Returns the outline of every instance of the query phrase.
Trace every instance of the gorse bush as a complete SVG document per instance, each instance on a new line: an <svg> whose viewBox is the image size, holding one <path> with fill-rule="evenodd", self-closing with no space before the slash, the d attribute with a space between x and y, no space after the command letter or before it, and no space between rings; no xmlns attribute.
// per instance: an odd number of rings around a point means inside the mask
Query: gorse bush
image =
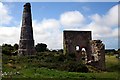
<svg viewBox="0 0 120 80"><path fill-rule="evenodd" d="M64 66L65 68L64 69L70 72L88 72L88 68L83 64L81 63L83 62L71 61L67 61L65 65Z"/></svg>
<svg viewBox="0 0 120 80"><path fill-rule="evenodd" d="M3 44L2 47L2 53L6 55L17 55L18 45L19 44L14 44L14 46L13 46L10 44Z"/></svg>
<svg viewBox="0 0 120 80"><path fill-rule="evenodd" d="M16 65L20 64L19 65L19 66L29 68L33 67L38 68L45 67L51 69L55 69L63 71L74 72L88 72L88 71L87 67L83 64L81 63L83 62L76 62L76 60L72 60L72 56L70 56L72 55L68 56L61 54L49 52L41 52L39 53L35 56L24 56L8 57L8 61L6 61L6 63L10 63L15 65L15 67L17 67ZM12 59L12 63L11 61Z"/></svg>
<svg viewBox="0 0 120 80"><path fill-rule="evenodd" d="M76 59L75 53L67 53L66 55L66 59L69 60L75 61Z"/></svg>

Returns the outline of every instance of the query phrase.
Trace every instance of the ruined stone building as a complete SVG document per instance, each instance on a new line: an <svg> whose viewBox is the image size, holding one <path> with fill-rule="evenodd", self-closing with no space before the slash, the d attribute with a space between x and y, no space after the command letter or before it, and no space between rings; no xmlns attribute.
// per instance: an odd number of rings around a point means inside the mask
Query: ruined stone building
<svg viewBox="0 0 120 80"><path fill-rule="evenodd" d="M105 68L105 47L101 40L92 40L92 38L91 31L64 31L63 43L64 47L64 54L71 54L71 53L75 54L76 58L76 61L84 60L85 64L89 64L99 69L104 70ZM22 21L21 33L20 37L18 53L20 55L35 55L34 41L33 36L32 22L31 7L30 3L26 3L24 6Z"/></svg>
<svg viewBox="0 0 120 80"><path fill-rule="evenodd" d="M23 14L22 19L22 23L21 32L19 44L18 54L21 55L35 55L34 41L33 36L32 22L31 7L30 3L26 3L24 6Z"/></svg>
<svg viewBox="0 0 120 80"><path fill-rule="evenodd" d="M92 40L91 31L64 31L63 45L64 47L64 54L70 54L74 53L76 56L76 61L83 60L85 61L85 64L89 64L99 69L104 70L105 68L105 49L104 45L101 40Z"/></svg>
<svg viewBox="0 0 120 80"><path fill-rule="evenodd" d="M90 42L92 49L92 61L94 61L90 64L98 68L99 69L100 69L104 70L105 68L105 46L102 42L101 40L91 40Z"/></svg>

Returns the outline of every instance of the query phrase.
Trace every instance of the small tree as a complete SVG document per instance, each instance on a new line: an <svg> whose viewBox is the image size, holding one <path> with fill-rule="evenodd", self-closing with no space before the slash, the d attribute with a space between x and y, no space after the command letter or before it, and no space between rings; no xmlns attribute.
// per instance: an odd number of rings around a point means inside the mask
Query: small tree
<svg viewBox="0 0 120 80"><path fill-rule="evenodd" d="M14 49L12 45L11 47L11 44L3 44L2 47L2 53L7 55L11 55L11 53L12 53Z"/></svg>
<svg viewBox="0 0 120 80"><path fill-rule="evenodd" d="M13 46L15 51L18 50L18 46L19 48L18 44L14 44L14 46Z"/></svg>
<svg viewBox="0 0 120 80"><path fill-rule="evenodd" d="M39 52L43 52L47 50L47 45L43 43L38 43L35 47L36 51Z"/></svg>

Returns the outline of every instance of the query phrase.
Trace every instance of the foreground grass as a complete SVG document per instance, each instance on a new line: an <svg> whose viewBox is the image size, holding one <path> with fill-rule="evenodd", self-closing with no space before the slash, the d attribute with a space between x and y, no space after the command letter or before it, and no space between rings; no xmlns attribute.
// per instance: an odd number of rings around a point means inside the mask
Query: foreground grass
<svg viewBox="0 0 120 80"><path fill-rule="evenodd" d="M89 73L73 72L61 71L54 69L50 69L43 67L38 67L34 66L35 62L30 62L32 63L26 62L25 58L21 59L21 61L19 61L19 58L17 61L13 61L16 63L14 63L10 61L8 56L6 56L3 61L4 62L3 65L3 74L5 74L1 77L3 77L3 80L8 78L12 80L17 79L15 80L19 80L24 79L24 80L29 79L34 80L32 79L39 80L37 79L42 80L44 79L49 80L47 79L51 80L50 79L54 80L59 79L64 80L62 79L69 80L91 80L89 79L94 80L119 80L119 73L118 75L119 70L118 70L120 65L118 64L119 62L117 58L114 57L116 56L106 56L106 67L108 71L96 73L95 72L93 73ZM13 57L14 59L16 58L17 60L17 57ZM37 64L37 61L36 62Z"/></svg>
<svg viewBox="0 0 120 80"><path fill-rule="evenodd" d="M37 68L39 69L33 68L29 68L31 69L23 69L19 71L19 74L16 74L4 76L4 78L54 78L61 79L59 78L63 79L66 78L66 79L70 78L75 79L81 79L79 78L86 79L109 79L118 80L118 73L116 72L108 72L94 73L86 73L72 72L60 71L52 69L42 68ZM15 73L14 71L13 73Z"/></svg>

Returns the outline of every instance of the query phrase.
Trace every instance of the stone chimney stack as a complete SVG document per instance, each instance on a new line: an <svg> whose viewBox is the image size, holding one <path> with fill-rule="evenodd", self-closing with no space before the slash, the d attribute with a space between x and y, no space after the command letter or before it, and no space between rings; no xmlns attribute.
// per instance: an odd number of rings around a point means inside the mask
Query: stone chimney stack
<svg viewBox="0 0 120 80"><path fill-rule="evenodd" d="M24 8L22 18L22 23L21 32L19 44L18 54L21 55L35 55L34 41L33 36L32 22L31 7L30 3L26 3L24 6Z"/></svg>

